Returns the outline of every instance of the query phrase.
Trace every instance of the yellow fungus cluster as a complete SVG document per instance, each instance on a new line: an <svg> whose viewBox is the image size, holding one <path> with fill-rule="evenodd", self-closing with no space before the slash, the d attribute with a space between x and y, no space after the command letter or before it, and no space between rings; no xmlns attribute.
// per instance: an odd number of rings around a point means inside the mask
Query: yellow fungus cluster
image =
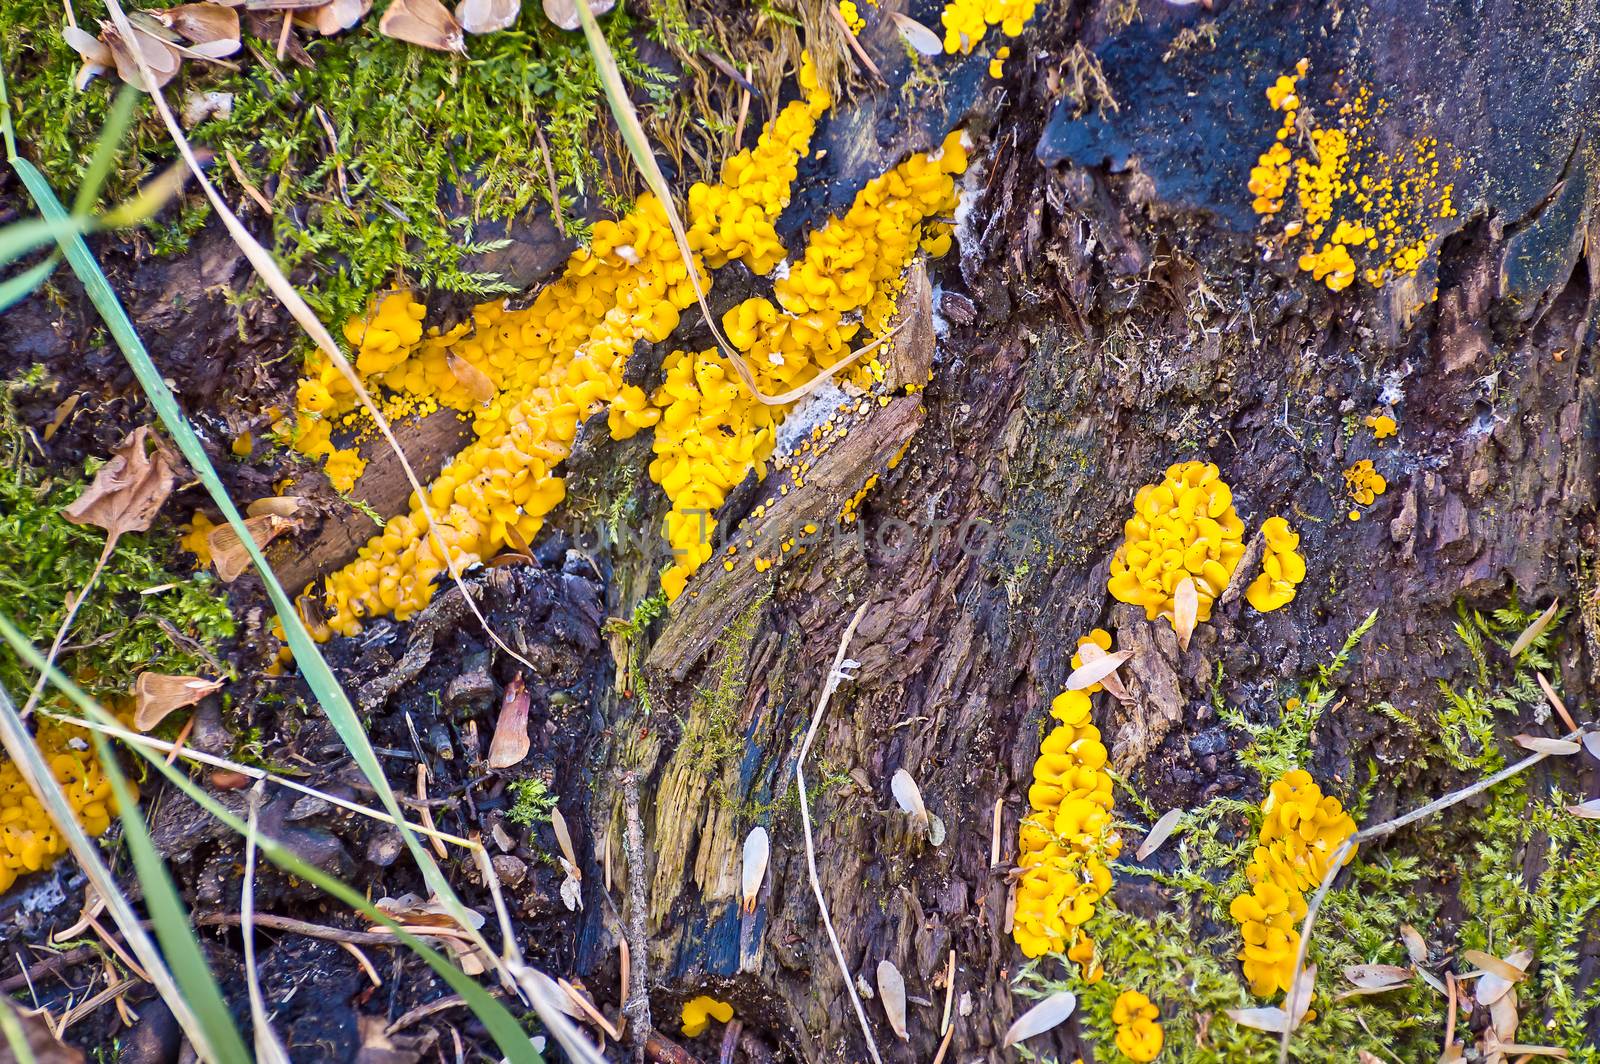
<svg viewBox="0 0 1600 1064"><path fill-rule="evenodd" d="M839 12L847 27L853 35L858 36L865 27L866 23L853 0L839 0L838 7Z"/></svg>
<svg viewBox="0 0 1600 1064"><path fill-rule="evenodd" d="M1307 910L1305 894L1320 883L1341 846L1357 830L1354 822L1335 797L1323 795L1313 778L1304 770L1292 770L1272 783L1261 806L1262 822L1258 843L1246 872L1253 889L1234 898L1229 912L1240 925L1244 944L1239 956L1252 993L1260 997L1270 997L1289 988L1300 944L1299 925ZM1353 846L1343 863L1354 857Z"/></svg>
<svg viewBox="0 0 1600 1064"><path fill-rule="evenodd" d="M1251 606L1262 613L1270 612L1286 605L1294 599L1296 586L1304 580L1306 569L1303 557L1298 552L1299 536L1280 515L1266 519L1262 526L1265 543L1261 573L1247 588L1246 597Z"/></svg>
<svg viewBox="0 0 1600 1064"><path fill-rule="evenodd" d="M1387 414L1380 413L1367 416L1364 420L1365 425L1372 430L1376 440L1382 440L1394 436L1398 427L1396 419Z"/></svg>
<svg viewBox="0 0 1600 1064"><path fill-rule="evenodd" d="M1160 1053L1164 1043L1164 1033L1159 1021L1159 1009L1141 991L1127 990L1120 994L1113 1005L1112 1019L1117 1028L1114 1041L1118 1050L1134 1062L1152 1062Z"/></svg>
<svg viewBox="0 0 1600 1064"><path fill-rule="evenodd" d="M1199 597L1198 621L1209 620L1213 600L1225 589L1244 551L1242 540L1244 527L1233 506L1231 488L1221 479L1217 465L1193 461L1170 465L1161 483L1141 487L1134 500L1134 515L1125 524L1126 539L1112 560L1108 589L1117 600L1143 607L1149 620L1172 615L1174 592L1185 577L1192 578Z"/></svg>
<svg viewBox="0 0 1600 1064"><path fill-rule="evenodd" d="M195 510L190 520L183 527L183 532L178 541L180 548L195 555L198 567L203 568L211 564L211 552L209 546L209 535L216 526L203 511Z"/></svg>
<svg viewBox="0 0 1600 1064"><path fill-rule="evenodd" d="M707 1030L712 1019L720 1023L728 1023L733 1018L733 1008L730 1004L705 995L699 995L683 1004L681 1008L681 1032L685 1037L694 1038L699 1036Z"/></svg>
<svg viewBox="0 0 1600 1064"><path fill-rule="evenodd" d="M947 54L970 54L985 36L988 27L998 25L1007 37L1018 37L1034 13L1038 0L952 0L941 13L941 23L945 30L944 49Z"/></svg>
<svg viewBox="0 0 1600 1064"><path fill-rule="evenodd" d="M1009 46L1000 46L990 60L988 66L988 74L993 79L1000 79L1003 75L1004 61L1010 57L1011 51Z"/></svg>
<svg viewBox="0 0 1600 1064"><path fill-rule="evenodd" d="M607 419L618 436L658 424L664 411L639 389L623 387L622 370L636 343L666 340L697 295L661 204L647 194L621 219L596 223L589 247L572 254L561 277L541 291L529 308L515 311L497 302L476 307L471 320L445 332L422 329L425 312L409 293L390 293L345 327L360 376L391 391L385 409L423 412L441 405L472 414L475 440L452 459L426 490L436 523L431 530L418 498L362 548L355 561L326 580L318 635L354 634L365 617L391 613L402 621L431 600L434 580L447 569L444 551L461 568L494 554L507 542L507 529L530 543L566 490L555 469L569 455L580 422L616 402ZM750 148L724 163L721 185L690 188L688 239L698 254L698 282L709 286L701 264L715 267L739 259L758 272L769 272L785 253L773 227L821 112L831 103L806 56L800 74L802 98L787 105ZM297 450L324 458L337 487L349 487L361 469L354 450L333 445L334 424L349 425L356 419L354 391L320 359L313 359L299 390L293 440ZM696 450L719 445L711 437L695 440Z"/></svg>
<svg viewBox="0 0 1600 1064"><path fill-rule="evenodd" d="M1087 691L1064 691L1052 701L1051 714L1059 723L1043 738L1028 794L1030 812L1019 828L1019 865L1012 935L1028 958L1061 951L1080 965L1085 980L1092 983L1103 977L1093 941L1082 928L1113 883L1108 864L1120 854L1122 843L1112 821L1112 780L1106 769L1108 753L1091 718L1092 701Z"/></svg>
<svg viewBox="0 0 1600 1064"><path fill-rule="evenodd" d="M47 868L69 848L65 837L48 814L13 761L0 758L0 894L9 889L19 876ZM46 764L64 793L84 831L93 838L106 832L116 808L110 785L92 751L84 744L81 730L49 720L40 720L34 739Z"/></svg>
<svg viewBox="0 0 1600 1064"><path fill-rule="evenodd" d="M1298 267L1335 292L1348 288L1359 275L1376 288L1396 276L1411 276L1421 267L1437 234L1437 221L1455 217L1454 184L1441 179L1437 140L1423 135L1397 150L1386 150L1368 127L1388 110L1386 100L1373 101L1370 89L1362 86L1338 105L1333 124L1319 124L1311 108L1305 105L1299 83L1310 67L1303 58L1292 73L1279 76L1265 92L1271 109L1282 114L1271 145L1259 155L1248 182L1254 212L1266 219L1282 214L1291 185L1298 213L1282 227L1281 239L1304 241L1297 258ZM1293 146L1305 147L1298 156Z"/></svg>
<svg viewBox="0 0 1600 1064"><path fill-rule="evenodd" d="M1352 501L1359 506L1371 505L1377 497L1385 493L1387 486L1387 480L1376 471L1371 460L1360 460L1348 467L1343 474L1348 494ZM1349 520L1359 520L1362 511L1354 507L1349 514Z"/></svg>

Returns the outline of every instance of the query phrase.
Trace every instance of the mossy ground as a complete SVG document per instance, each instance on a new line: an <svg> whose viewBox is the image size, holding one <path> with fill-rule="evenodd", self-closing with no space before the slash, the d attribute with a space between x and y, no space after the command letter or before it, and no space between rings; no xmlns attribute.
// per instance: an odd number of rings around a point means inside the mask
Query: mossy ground
<svg viewBox="0 0 1600 1064"><path fill-rule="evenodd" d="M1467 970L1472 965L1451 961L1461 949L1479 949L1503 956L1519 948L1533 949L1537 963L1520 992L1519 1042L1565 1047L1576 1062L1600 1063L1594 1019L1600 1009L1600 986L1580 972L1580 954L1600 907L1600 824L1565 813L1574 796L1532 774L1504 782L1485 796L1359 853L1328 896L1313 938L1310 961L1319 967L1316 1016L1296 1033L1292 1060L1319 1064L1352 1061L1358 1049L1399 1064L1436 1059L1443 1046L1444 997L1418 980L1389 993L1338 1000L1345 966L1365 963L1408 964L1400 925L1415 926L1430 945L1430 971ZM1078 1020L1101 1060L1125 1060L1113 1047L1112 1005L1122 989L1139 989L1163 1006L1166 1047L1160 1060L1214 1064L1276 1061L1278 1038L1234 1023L1224 1010L1269 1004L1250 997L1235 958L1241 943L1227 905L1241 889L1261 814L1252 803L1219 798L1190 813L1164 849L1172 859L1152 861L1162 872L1120 863L1114 871L1127 888L1120 905L1104 902L1087 928L1100 947L1107 977L1088 988L1071 975L1077 967L1055 957L1028 966L1017 983L1025 995L1070 988L1079 994ZM1486 647L1507 648L1534 615L1513 605L1487 614L1464 610L1458 630L1480 683L1456 698L1442 697L1436 720L1411 722L1428 756L1462 771L1466 782L1503 766L1536 669L1550 674L1554 625L1514 663ZM1242 759L1267 781L1310 760L1309 740L1317 721L1336 695L1343 664L1372 620L1367 618L1333 662L1304 685L1300 703L1269 726L1247 726L1241 714L1224 714L1253 738ZM1359 821L1382 780L1373 765L1360 788L1339 795ZM1118 795L1152 819L1161 813L1135 795ZM1437 796L1400 795L1402 811ZM1144 829L1128 824L1126 834L1137 839Z"/></svg>
<svg viewBox="0 0 1600 1064"><path fill-rule="evenodd" d="M483 297L508 290L500 277L472 267L472 256L495 246L478 231L559 202L559 217L573 235L583 236L587 208L614 208L632 200L638 181L608 119L594 64L581 36L558 30L531 1L514 28L469 40L467 57L442 55L379 35L377 10L345 35L304 41L313 66L275 58L273 41L247 34L234 70L190 59L165 92L176 111L192 93L212 91L232 94L232 114L209 119L190 131L192 142L216 152L212 175L238 210L255 223L262 219L237 174L272 203L271 243L318 310L337 321L361 309L371 293L395 283ZM620 7L603 21L612 50L656 141L685 186L717 165L734 139L735 85L691 67L681 84L668 69L712 47L746 65L751 58L781 65L796 48L795 18L759 7L709 34L695 26L712 22L681 3L652 5L652 22L640 22ZM55 0L14 0L0 6L0 45L23 149L59 188L76 187L116 89L100 80L80 94L72 86L79 59L61 38L62 8ZM115 203L175 156L152 105L141 101L140 116L104 194ZM194 191L140 234L142 242L157 253L179 251L210 215L202 198ZM73 3L78 23L93 29L105 12L99 0ZM758 102L750 127L763 119Z"/></svg>
<svg viewBox="0 0 1600 1064"><path fill-rule="evenodd" d="M137 674L149 670L177 674L203 673L214 676L228 667L219 659L223 642L234 633L234 621L220 583L208 573L187 574L168 567L176 552L169 534L123 535L95 587L79 611L58 663L96 696L109 699L128 695ZM42 428L18 423L13 400L16 390L45 386L42 373L0 385L0 544L0 608L36 647L49 647L66 612L68 599L82 590L106 541L102 530L69 523L59 511L81 493L92 473L50 476L30 461L30 434ZM0 649L0 683L20 705L37 678L8 650Z"/></svg>

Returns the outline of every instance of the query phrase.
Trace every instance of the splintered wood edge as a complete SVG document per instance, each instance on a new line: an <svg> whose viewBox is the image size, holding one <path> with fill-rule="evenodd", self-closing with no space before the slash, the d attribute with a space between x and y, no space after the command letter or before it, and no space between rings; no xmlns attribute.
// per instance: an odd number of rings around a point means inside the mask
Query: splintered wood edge
<svg viewBox="0 0 1600 1064"><path fill-rule="evenodd" d="M308 534L280 539L266 554L277 577L292 596L314 579L345 566L371 537L381 531L365 513L338 502L336 511L324 517L320 525ZM471 423L454 410L443 409L419 419L394 422L394 428L421 483L430 483L447 462L472 439ZM412 490L396 454L377 436L360 444L361 455L368 462L352 493L386 520L406 511Z"/></svg>
<svg viewBox="0 0 1600 1064"><path fill-rule="evenodd" d="M787 535L798 533L807 522L817 525L819 538L831 534L844 504L920 427L925 417L920 394L894 398L812 462L801 487L795 487L788 471L769 477L766 494L779 499L758 518L747 519L738 538L774 545ZM724 571L720 552L703 565L674 604L669 621L646 659L646 667L681 681L768 580L773 571L758 573L749 554L741 549L732 572ZM783 484L791 486L787 496L779 492Z"/></svg>

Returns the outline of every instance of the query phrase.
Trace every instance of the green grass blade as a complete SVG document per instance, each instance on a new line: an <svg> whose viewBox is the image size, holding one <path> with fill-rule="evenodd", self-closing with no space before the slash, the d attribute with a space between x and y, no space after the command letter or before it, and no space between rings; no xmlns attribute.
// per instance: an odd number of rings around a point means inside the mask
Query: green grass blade
<svg viewBox="0 0 1600 1064"><path fill-rule="evenodd" d="M81 231L80 223L63 214L62 219L54 221L41 218L32 218L10 224L0 229L0 266L12 263L34 250Z"/></svg>
<svg viewBox="0 0 1600 1064"><path fill-rule="evenodd" d="M397 940L415 951L453 990L462 995L512 1064L540 1064L542 1059L515 1017L479 984L437 952L406 931L352 887L300 859L297 855L268 837L258 835L257 844L262 854L283 870L318 886L329 894L396 932ZM118 720L46 660L4 615L0 613L0 637L29 665L46 673L50 682L92 719L104 725L118 726ZM248 833L248 825L156 752L138 744L129 744L169 781L213 816L243 837Z"/></svg>
<svg viewBox="0 0 1600 1064"><path fill-rule="evenodd" d="M63 792L42 757L8 693L0 687L0 742L59 830L96 892L104 899L111 916L132 950L202 1058L217 1064L233 1064L215 1053L195 1014L180 991L160 952L142 927L129 902L117 886L94 843L86 836ZM40 657L4 615L0 615L0 631L15 648L20 642L19 655Z"/></svg>
<svg viewBox="0 0 1600 1064"><path fill-rule="evenodd" d="M0 1031L17 1064L37 1064L37 1060L15 1007L8 997L0 994Z"/></svg>
<svg viewBox="0 0 1600 1064"><path fill-rule="evenodd" d="M30 294L50 276L59 263L60 255L52 253L49 257L25 271L0 283L0 313L2 313Z"/></svg>
<svg viewBox="0 0 1600 1064"><path fill-rule="evenodd" d="M115 795L125 841L143 892L145 906L173 976L215 1051L220 1051L222 1061L242 1061L250 1059L220 991L205 960L187 912L155 846L136 800L107 741L97 733L90 733L98 756Z"/></svg>
<svg viewBox="0 0 1600 1064"><path fill-rule="evenodd" d="M72 212L76 217L85 218L91 216L100 191L115 162L118 148L133 120L139 92L125 84L115 100L103 126L93 154L76 196Z"/></svg>

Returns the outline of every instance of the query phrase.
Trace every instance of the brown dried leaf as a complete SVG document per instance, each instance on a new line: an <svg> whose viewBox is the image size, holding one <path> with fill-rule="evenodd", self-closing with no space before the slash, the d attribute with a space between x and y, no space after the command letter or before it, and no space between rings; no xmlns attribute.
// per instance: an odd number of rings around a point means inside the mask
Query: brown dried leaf
<svg viewBox="0 0 1600 1064"><path fill-rule="evenodd" d="M1589 731L1584 736L1582 742L1585 749L1593 758L1600 759L1600 731Z"/></svg>
<svg viewBox="0 0 1600 1064"><path fill-rule="evenodd" d="M1516 658L1526 650L1549 626L1553 620L1559 607L1560 600L1556 599L1521 633L1511 647L1509 653L1512 658Z"/></svg>
<svg viewBox="0 0 1600 1064"><path fill-rule="evenodd" d="M1578 730L1576 723L1570 715L1564 702L1559 696L1542 672L1536 672L1536 679L1548 702L1569 731L1574 731Z"/></svg>
<svg viewBox="0 0 1600 1064"><path fill-rule="evenodd" d="M1308 1013L1314 996L1317 965L1308 964L1301 972L1298 982L1294 984L1294 996L1285 1000L1285 1007L1289 1015L1289 1022L1291 1029L1297 1028Z"/></svg>
<svg viewBox="0 0 1600 1064"><path fill-rule="evenodd" d="M212 555L212 563L222 582L231 582L251 567L250 555L243 541L230 524L216 526L207 536L207 543ZM258 548L264 547L282 533L299 527L298 522L270 513L247 517L242 524Z"/></svg>
<svg viewBox="0 0 1600 1064"><path fill-rule="evenodd" d="M221 687L222 682L195 676L178 676L145 671L137 677L135 685L136 708L134 726L138 731L147 732L160 724L163 719L175 710L193 705Z"/></svg>
<svg viewBox="0 0 1600 1064"><path fill-rule="evenodd" d="M507 687L490 745L487 764L490 769L504 769L518 764L528 755L531 745L527 730L527 719L531 701L519 673Z"/></svg>
<svg viewBox="0 0 1600 1064"><path fill-rule="evenodd" d="M1503 1042L1514 1040L1519 1018L1517 992L1512 988L1493 1002L1489 1007L1491 1028L1497 1038Z"/></svg>
<svg viewBox="0 0 1600 1064"><path fill-rule="evenodd" d="M766 828L758 825L751 829L744 842L742 852L741 897L741 911L747 915L755 912L770 858L770 839Z"/></svg>
<svg viewBox="0 0 1600 1064"><path fill-rule="evenodd" d="M447 366L456 380L476 402L483 404L492 401L499 392L490 378L467 360L447 350L446 355Z"/></svg>
<svg viewBox="0 0 1600 1064"><path fill-rule="evenodd" d="M1133 656L1133 650L1124 650L1091 658L1086 657L1083 664L1072 672L1067 679L1065 686L1067 690L1081 690L1103 681L1114 674L1123 664Z"/></svg>
<svg viewBox="0 0 1600 1064"><path fill-rule="evenodd" d="M460 0L455 11L456 18L465 32L476 35L495 32L506 29L515 23L521 11L521 0Z"/></svg>
<svg viewBox="0 0 1600 1064"><path fill-rule="evenodd" d="M1288 1015L1284 1009L1274 1006L1224 1010L1227 1015L1236 1023L1242 1026L1271 1033L1283 1033L1288 1022Z"/></svg>
<svg viewBox="0 0 1600 1064"><path fill-rule="evenodd" d="M459 927L459 923L444 904L434 898L423 899L415 893L406 893L396 897L383 897L373 903L374 907L396 921L406 925L429 927ZM485 922L483 914L471 909L465 909L473 929L481 929Z"/></svg>
<svg viewBox="0 0 1600 1064"><path fill-rule="evenodd" d="M1059 991L1043 999L1018 1018L1007 1030L1003 1038L1002 1046L1007 1048L1042 1033L1052 1030L1070 1017L1076 1008L1076 996L1070 991Z"/></svg>
<svg viewBox="0 0 1600 1064"><path fill-rule="evenodd" d="M359 23L371 10L373 0L331 0L308 11L296 13L295 20L299 23L310 26L323 36L332 36L350 29Z"/></svg>
<svg viewBox="0 0 1600 1064"><path fill-rule="evenodd" d="M1479 1004L1486 1007L1491 1005L1510 990L1513 985L1526 977L1526 969L1533 962L1532 950L1520 950L1503 959L1481 951L1468 949L1462 952L1462 957L1482 970L1484 974L1478 980L1475 995Z"/></svg>
<svg viewBox="0 0 1600 1064"><path fill-rule="evenodd" d="M246 507L246 514L250 517L257 517L265 515L275 515L281 518L293 518L298 512L305 501L299 497L291 496L274 496L255 500Z"/></svg>
<svg viewBox="0 0 1600 1064"><path fill-rule="evenodd" d="M164 24L195 44L231 43L231 48L215 53L220 56L231 54L239 49L241 32L239 14L230 8L212 3L190 3L151 13Z"/></svg>
<svg viewBox="0 0 1600 1064"><path fill-rule="evenodd" d="M938 34L920 22L901 12L891 12L891 17L898 31L907 44L920 54L926 57L939 56L943 51L943 44Z"/></svg>
<svg viewBox="0 0 1600 1064"><path fill-rule="evenodd" d="M1569 814L1583 819L1600 819L1600 799L1593 799L1582 803L1565 807Z"/></svg>
<svg viewBox="0 0 1600 1064"><path fill-rule="evenodd" d="M111 50L102 40L77 26L64 26L61 31L62 37L85 62L109 69L115 63Z"/></svg>
<svg viewBox="0 0 1600 1064"><path fill-rule="evenodd" d="M551 823L560 849L567 862L571 867L574 875L580 875L577 871L578 864L572 840L567 823L558 806L551 806Z"/></svg>
<svg viewBox="0 0 1600 1064"><path fill-rule="evenodd" d="M1159 818L1138 848L1135 855L1136 860L1142 862L1159 849L1170 836L1181 820L1185 810L1174 808L1169 810Z"/></svg>
<svg viewBox="0 0 1600 1064"><path fill-rule="evenodd" d="M464 40L460 26L450 12L437 0L392 0L379 21L379 32L392 38L435 50L459 53L465 53Z"/></svg>
<svg viewBox="0 0 1600 1064"><path fill-rule="evenodd" d="M1355 986L1364 988L1383 989L1397 987L1409 982L1413 974L1412 969L1402 966L1379 964L1364 964L1345 967L1344 977Z"/></svg>
<svg viewBox="0 0 1600 1064"><path fill-rule="evenodd" d="M898 1038L904 1041L909 1039L906 1009L906 992L903 977L895 965L886 959L878 963L876 973L877 990L890 1026Z"/></svg>
<svg viewBox="0 0 1600 1064"><path fill-rule="evenodd" d="M581 25L581 19L576 4L576 0L543 0L543 10L549 20L563 30L576 31ZM615 0L590 0L589 9L596 17L609 13L615 5Z"/></svg>
<svg viewBox="0 0 1600 1064"><path fill-rule="evenodd" d="M108 533L107 550L123 533L146 531L172 490L176 476L173 457L163 441L146 425L133 431L99 470L91 483L79 497L61 511L63 516L73 524L98 526Z"/></svg>
<svg viewBox="0 0 1600 1064"><path fill-rule="evenodd" d="M1533 752L1555 756L1568 756L1578 753L1581 748L1580 744L1574 741L1543 736L1534 736L1519 734L1513 738L1518 745Z"/></svg>
<svg viewBox="0 0 1600 1064"><path fill-rule="evenodd" d="M1128 691L1118 675L1114 672L1104 677L1099 681L1114 697L1123 702L1129 702ZM1102 649L1096 644L1089 642L1078 647L1078 659L1086 665L1107 656L1108 652Z"/></svg>
<svg viewBox="0 0 1600 1064"><path fill-rule="evenodd" d="M1174 602L1172 623L1181 650L1187 652L1197 621L1199 604L1198 590L1192 577L1185 575L1180 581L1174 591Z"/></svg>
<svg viewBox="0 0 1600 1064"><path fill-rule="evenodd" d="M126 42L110 22L101 22L101 38L109 48L118 75L124 82L142 91L149 92L132 49L137 47L148 63L158 88L170 82L177 73L182 61L178 52L171 44L133 26L133 43Z"/></svg>
<svg viewBox="0 0 1600 1064"><path fill-rule="evenodd" d="M1400 932L1409 958L1414 965L1423 965L1428 961L1429 948L1425 939L1415 928L1408 924L1403 923L1400 927Z"/></svg>

